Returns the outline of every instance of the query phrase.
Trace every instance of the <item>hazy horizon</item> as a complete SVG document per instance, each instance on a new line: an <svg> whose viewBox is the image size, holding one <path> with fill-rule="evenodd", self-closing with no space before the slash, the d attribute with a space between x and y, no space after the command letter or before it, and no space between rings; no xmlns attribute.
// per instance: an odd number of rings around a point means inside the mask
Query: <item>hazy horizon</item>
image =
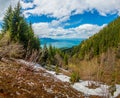
<svg viewBox="0 0 120 98"><path fill-rule="evenodd" d="M82 38L70 38L72 39L68 38L56 38L58 39L54 38L40 38L41 47L42 47L46 44L48 48L50 44L51 45L54 47L59 48L70 48L74 46L78 45L82 42L81 41L85 40Z"/></svg>

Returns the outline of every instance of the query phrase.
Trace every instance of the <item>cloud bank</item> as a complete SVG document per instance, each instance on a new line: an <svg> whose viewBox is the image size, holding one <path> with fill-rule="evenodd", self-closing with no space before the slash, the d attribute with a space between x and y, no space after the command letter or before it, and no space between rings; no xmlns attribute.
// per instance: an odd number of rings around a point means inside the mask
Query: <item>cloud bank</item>
<svg viewBox="0 0 120 98"><path fill-rule="evenodd" d="M47 23L34 23L33 26L35 32L39 37L43 37L58 38L87 38L91 36L96 33L106 25L107 24L105 24L101 26L96 25L88 24L81 25L75 28L65 29L61 27L55 28L51 27L51 25Z"/></svg>
<svg viewBox="0 0 120 98"><path fill-rule="evenodd" d="M93 24L87 24L79 25L78 27L66 29L65 30L64 25L67 25L67 21L69 20L71 16L79 14L84 14L85 11L93 13L95 9L101 16L106 16L109 14L116 14L120 15L120 0L48 0L32 0L32 2L25 2L26 0L20 0L23 10L23 13L27 19L30 15L34 16L35 15L40 16L44 15L48 17L53 17L57 19L49 23L47 22L34 23L33 26L33 28L35 32L39 37L43 37L64 38L87 38L92 35L96 33L102 28L105 26L104 24L101 26ZM0 0L0 22L2 21L4 14L6 10L10 4L14 7L17 3L19 0ZM28 1L30 0L27 0ZM64 23L66 24L63 24Z"/></svg>
<svg viewBox="0 0 120 98"><path fill-rule="evenodd" d="M26 3L22 2L23 8L28 10L23 11L25 12L24 13L27 17L32 14L37 15L46 15L50 17L54 17L59 19L61 18L70 16L76 14L81 14L85 12L83 11L89 11L93 12L91 11L96 10L100 13L99 14L104 16L108 14L118 13L120 16L120 0L49 0L51 1L45 0L33 0L33 2ZM27 9L31 7L31 8L35 5L36 6L32 9L29 9L29 10Z"/></svg>

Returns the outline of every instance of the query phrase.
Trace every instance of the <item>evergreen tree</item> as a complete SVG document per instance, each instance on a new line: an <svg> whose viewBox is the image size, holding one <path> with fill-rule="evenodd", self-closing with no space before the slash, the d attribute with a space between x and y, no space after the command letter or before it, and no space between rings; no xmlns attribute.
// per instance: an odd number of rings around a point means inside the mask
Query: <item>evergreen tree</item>
<svg viewBox="0 0 120 98"><path fill-rule="evenodd" d="M67 64L68 66L68 57L66 53L64 56L65 67Z"/></svg>
<svg viewBox="0 0 120 98"><path fill-rule="evenodd" d="M12 24L11 27L11 31L9 32L13 33L11 35L12 40L15 41L20 41L20 32L22 24L24 20L23 17L22 17L20 12L21 8L20 4L19 2L15 8L14 7L13 15L11 23ZM24 27L24 26L23 25L23 27Z"/></svg>
<svg viewBox="0 0 120 98"><path fill-rule="evenodd" d="M40 58L40 62L43 66L47 64L48 56L48 50L46 44L45 44L42 50L42 53Z"/></svg>
<svg viewBox="0 0 120 98"><path fill-rule="evenodd" d="M5 16L4 16L2 28L4 34L6 31L10 31L11 27L11 23L13 14L12 8L13 7L9 6L7 11L6 12Z"/></svg>
<svg viewBox="0 0 120 98"><path fill-rule="evenodd" d="M90 57L90 59L94 57L95 56L97 56L104 52L105 52L109 49L112 48L116 49L118 46L120 42L120 17L118 17L118 18L109 24L97 33L88 39L84 41L79 45L75 47L74 47L69 51L72 51L72 55L74 57L76 57L80 59L86 59L87 56L88 60ZM71 54L71 53L67 52L70 54Z"/></svg>
<svg viewBox="0 0 120 98"><path fill-rule="evenodd" d="M34 35L34 31L33 31L31 23L30 26L26 21L22 14L21 15L21 10L20 1L14 9L12 9L11 5L8 9L5 15L3 25L3 31L5 34L7 30L10 34L10 38L11 42L17 43L15 42L17 42L23 45L27 55L28 52L30 56L31 53L32 55L32 51L37 49L38 52L40 48L40 42L37 36Z"/></svg>

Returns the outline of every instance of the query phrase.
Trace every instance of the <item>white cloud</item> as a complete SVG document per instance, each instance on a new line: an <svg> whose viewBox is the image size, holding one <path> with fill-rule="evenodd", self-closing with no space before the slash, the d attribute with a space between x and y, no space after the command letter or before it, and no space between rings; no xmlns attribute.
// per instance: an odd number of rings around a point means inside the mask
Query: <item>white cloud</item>
<svg viewBox="0 0 120 98"><path fill-rule="evenodd" d="M33 2L26 3L21 1L22 8L26 10L23 12L26 17L27 17L32 14L33 15L46 15L49 17L54 17L58 19L56 20L54 20L50 23L34 23L33 26L35 33L40 36L38 37L43 37L66 38L87 38L92 35L99 31L104 25L102 26L87 24L81 25L75 28L65 29L62 26L62 24L68 20L69 20L70 16L76 14L81 14L85 12L83 11L93 11L93 9L97 10L100 14L105 16L105 15L109 14L118 13L120 16L120 0L83 0L49 0L51 1L45 0L33 0ZM0 22L3 18L4 14L6 10L10 4L14 7L17 3L20 0L0 0ZM66 23L65 23L65 25L70 25Z"/></svg>
<svg viewBox="0 0 120 98"><path fill-rule="evenodd" d="M26 10L24 12L25 16L27 17L32 14L33 15L46 15L49 17L54 17L58 19L56 20L54 20L50 23L35 23L33 24L34 30L39 37L46 37L63 38L83 38L87 38L98 32L103 26L105 25L101 26L96 25L88 24L81 25L75 28L65 29L61 26L70 25L65 21L69 20L70 16L72 15L79 14L83 14L85 10L86 11L90 11L93 12L93 10L97 10L98 11L100 15L106 16L107 14L111 14L115 13L120 14L120 8L119 3L120 5L120 0L84 0L63 0L65 1L59 0L50 0L48 3L48 0L33 0L33 2L29 4L32 5L36 5L36 7L32 9ZM24 5L28 3L26 3L23 2ZM26 6L27 9L27 5Z"/></svg>
<svg viewBox="0 0 120 98"><path fill-rule="evenodd" d="M68 16L66 17L70 16L69 17L74 14L80 14L87 10L92 11L94 9L96 9L100 14L105 16L107 14L120 13L120 0L108 0L110 1L106 0L62 0L64 1L60 0L50 0L48 3L48 0L33 0L33 2L28 4L23 2L24 8L28 8L29 6L27 5L35 5L37 6L33 9L28 10L24 11L24 13L27 17L29 14L30 13L36 15L47 15L51 17L62 18Z"/></svg>
<svg viewBox="0 0 120 98"><path fill-rule="evenodd" d="M68 19L69 21L69 16L64 16L66 17L63 17L57 20L53 20L51 23L51 24L53 27L57 27L61 25L63 26L63 22L64 24Z"/></svg>
<svg viewBox="0 0 120 98"><path fill-rule="evenodd" d="M44 23L35 23L33 24L33 28L35 32L35 35L36 33L39 37L43 37L58 38L87 38L91 36L96 33L106 25L99 26L97 25L87 24L81 25L75 28L65 29L61 27L55 28L50 25L52 24Z"/></svg>
<svg viewBox="0 0 120 98"><path fill-rule="evenodd" d="M26 3L23 2L25 1L21 1L21 5L23 9L32 8L33 8L34 4L30 2Z"/></svg>
<svg viewBox="0 0 120 98"><path fill-rule="evenodd" d="M94 8L102 15L111 14L115 13L120 12L120 8L119 3L120 5L120 0L108 0L110 1L106 0L86 0L86 3L89 4L89 8L94 9Z"/></svg>
<svg viewBox="0 0 120 98"><path fill-rule="evenodd" d="M37 6L33 9L27 10L24 12L25 15L31 13L31 14L40 15L47 15L51 17L61 18L63 17L70 16L72 11L77 10L79 9L79 13L82 13L85 8L86 10L86 6L83 5L85 5L84 2L79 2L79 0L63 0L65 1L57 0L52 0L48 2L48 0L34 0L33 3L33 4ZM26 2L25 4L27 4Z"/></svg>

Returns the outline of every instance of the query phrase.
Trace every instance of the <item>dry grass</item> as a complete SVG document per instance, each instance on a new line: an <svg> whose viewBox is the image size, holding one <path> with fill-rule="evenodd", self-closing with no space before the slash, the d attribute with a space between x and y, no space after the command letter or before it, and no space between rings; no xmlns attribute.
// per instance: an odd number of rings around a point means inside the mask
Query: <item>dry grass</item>
<svg viewBox="0 0 120 98"><path fill-rule="evenodd" d="M67 98L68 95L71 98L84 98L86 97L81 95L83 94L73 89L69 84L69 83L62 82L51 75L45 71L41 69L40 70L36 70L32 67L31 67L21 64L16 63L13 59L13 61L9 60L3 60L3 62L0 61L0 98L56 98L54 97L61 98ZM95 62L93 63L84 61L80 63L79 68L76 66L71 64L70 68L73 70L78 71L79 71L80 74L82 79L92 79L91 77L95 77L96 76L95 73L97 69ZM95 96L89 96L89 98L101 98L103 97ZM104 77L109 78L105 76L107 75L102 76ZM119 66L120 65L116 66L119 67ZM86 66L83 65L85 64ZM96 78L92 78L94 79ZM90 78L89 76L90 75Z"/></svg>
<svg viewBox="0 0 120 98"><path fill-rule="evenodd" d="M81 79L86 80L87 79L91 80L92 79L93 81L98 68L98 66L96 66L96 62L86 61L79 61L81 62L77 63L77 65L71 63L69 66L69 69L73 70L71 71L79 72Z"/></svg>
<svg viewBox="0 0 120 98"><path fill-rule="evenodd" d="M37 70L36 70L32 67L27 66L22 64L18 64L18 61L17 63L13 60L14 61L4 59L2 62L0 60L0 98L56 98L54 97L61 98L85 98L84 94L81 93L72 88L69 83L62 82L54 77L50 74L46 72L47 71L41 69ZM101 98L103 97L95 96L89 96L89 98Z"/></svg>
<svg viewBox="0 0 120 98"><path fill-rule="evenodd" d="M101 66L98 62L98 60L99 59L95 58L89 61L84 60L82 61L77 62L79 61L76 62L78 63L73 62L75 63L70 63L69 65L69 69L73 71L79 72L80 78L83 80L93 80L108 83L106 84L111 84L111 83L113 79L114 78L115 78L115 82L118 84L120 84L120 70L119 72L120 68L120 61L118 58L115 62L114 69L113 71L113 66L102 64Z"/></svg>
<svg viewBox="0 0 120 98"><path fill-rule="evenodd" d="M17 64L18 63L11 61L13 62L8 61L6 61L10 63L8 63L0 62L0 98L56 98L54 97L61 98L67 98L68 95L71 98L80 98L81 95L80 92L77 91L70 87L71 86L67 83L64 83L59 80L55 78L51 75L47 73L43 70L39 70L39 71L34 70L30 67L29 69L29 67L25 65Z"/></svg>

